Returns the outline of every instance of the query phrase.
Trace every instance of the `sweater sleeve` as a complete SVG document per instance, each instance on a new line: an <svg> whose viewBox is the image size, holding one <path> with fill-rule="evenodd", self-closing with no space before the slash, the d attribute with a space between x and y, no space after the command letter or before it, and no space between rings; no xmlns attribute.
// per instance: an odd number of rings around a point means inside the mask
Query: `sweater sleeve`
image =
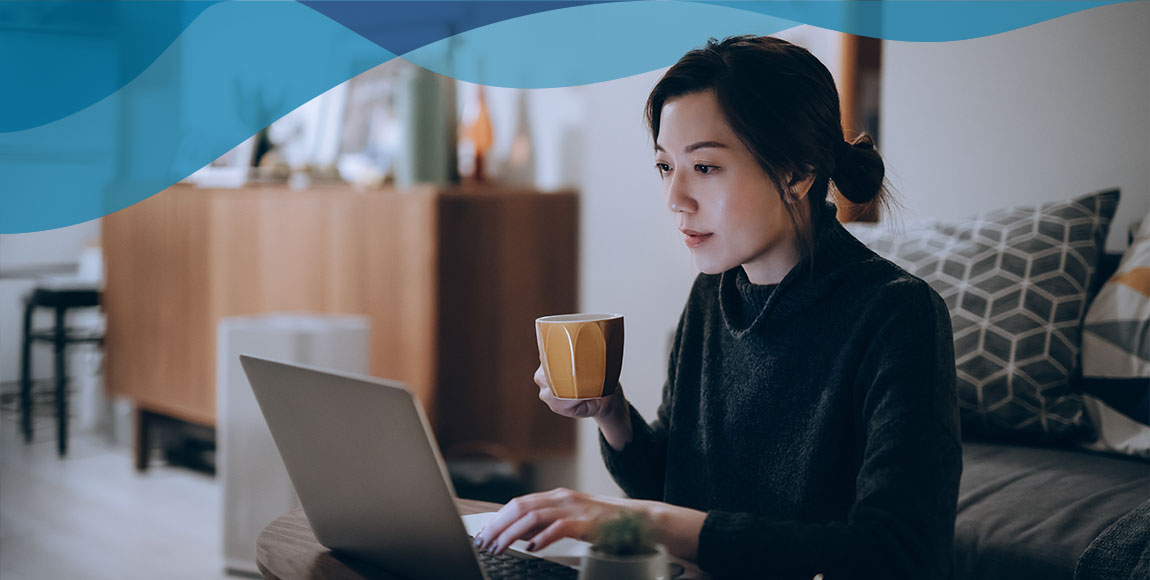
<svg viewBox="0 0 1150 580"><path fill-rule="evenodd" d="M628 403L632 430L632 440L621 450L617 451L599 434L601 454L608 470L617 484L631 498L661 501L664 497L664 491L669 419L673 398L673 388L678 356L686 313L685 309L676 328L668 363L668 375L662 391L662 398L655 420L649 425L634 406Z"/></svg>
<svg viewBox="0 0 1150 580"><path fill-rule="evenodd" d="M961 460L952 328L945 303L927 284L903 282L878 303L874 335L863 355L855 383L855 415L863 447L854 502L845 521L822 523L782 521L755 514L709 511L699 538L699 566L716 577L812 578L818 572L833 580L864 578L946 579L952 576L952 549Z"/></svg>

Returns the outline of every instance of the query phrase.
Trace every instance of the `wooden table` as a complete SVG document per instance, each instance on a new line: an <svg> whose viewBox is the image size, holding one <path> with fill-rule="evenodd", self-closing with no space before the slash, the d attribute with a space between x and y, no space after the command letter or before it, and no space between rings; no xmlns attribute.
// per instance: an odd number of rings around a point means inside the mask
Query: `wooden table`
<svg viewBox="0 0 1150 580"><path fill-rule="evenodd" d="M270 523L260 534L257 541L257 565L264 578L274 580L319 579L334 580L402 580L397 577L369 563L341 555L335 555L327 548L318 543L302 510L298 508ZM471 500L459 499L457 503L459 512L463 515L496 511L500 508L499 504ZM686 567L685 573L677 577L686 580L703 580L708 578L695 567L676 560Z"/></svg>

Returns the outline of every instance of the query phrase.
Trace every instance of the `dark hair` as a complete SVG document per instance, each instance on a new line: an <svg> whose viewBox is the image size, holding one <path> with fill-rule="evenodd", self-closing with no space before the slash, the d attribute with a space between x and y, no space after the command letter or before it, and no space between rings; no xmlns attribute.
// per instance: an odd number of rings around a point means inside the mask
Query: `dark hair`
<svg viewBox="0 0 1150 580"><path fill-rule="evenodd" d="M812 254L814 247L813 230L823 218L830 181L849 202L862 205L861 212L870 213L889 204L889 193L884 184L884 164L870 136L864 133L848 144L842 130L838 92L827 68L806 49L775 37L735 36L721 41L711 38L704 47L688 52L663 75L651 92L644 111L654 142L659 136L661 109L667 100L712 89L727 122L773 182L788 213L805 257ZM813 172L816 177L807 195L809 222L796 209L797 196L785 179L789 175L802 179Z"/></svg>

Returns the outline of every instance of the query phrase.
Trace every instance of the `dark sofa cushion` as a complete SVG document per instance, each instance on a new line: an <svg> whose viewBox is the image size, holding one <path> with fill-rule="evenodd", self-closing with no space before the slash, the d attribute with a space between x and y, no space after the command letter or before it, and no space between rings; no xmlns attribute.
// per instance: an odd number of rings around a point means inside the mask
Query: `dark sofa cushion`
<svg viewBox="0 0 1150 580"><path fill-rule="evenodd" d="M952 318L960 411L964 438L1065 443L1080 435L1086 422L1081 395L1068 390L1076 369L1081 339L1081 324L1111 220L1119 200L1118 190L1108 190L1061 202L1003 208L963 219L942 221L926 219L900 226L848 224L849 231L875 251L928 282L946 302Z"/></svg>
<svg viewBox="0 0 1150 580"><path fill-rule="evenodd" d="M959 496L955 541L956 579L983 580L1072 579L1077 561L1094 539L1110 525L1146 501L1150 476L1150 462L1118 456L1109 456L1066 448L1048 448L969 442L964 444L964 467Z"/></svg>

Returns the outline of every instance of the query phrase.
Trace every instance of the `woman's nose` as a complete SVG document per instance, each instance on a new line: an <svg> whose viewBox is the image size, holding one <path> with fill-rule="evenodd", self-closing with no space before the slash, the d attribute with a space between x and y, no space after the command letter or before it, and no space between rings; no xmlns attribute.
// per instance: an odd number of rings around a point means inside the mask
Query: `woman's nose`
<svg viewBox="0 0 1150 580"><path fill-rule="evenodd" d="M696 204L687 191L687 187L683 180L676 175L671 177L667 192L667 203L669 208L672 213L693 213L696 208Z"/></svg>

